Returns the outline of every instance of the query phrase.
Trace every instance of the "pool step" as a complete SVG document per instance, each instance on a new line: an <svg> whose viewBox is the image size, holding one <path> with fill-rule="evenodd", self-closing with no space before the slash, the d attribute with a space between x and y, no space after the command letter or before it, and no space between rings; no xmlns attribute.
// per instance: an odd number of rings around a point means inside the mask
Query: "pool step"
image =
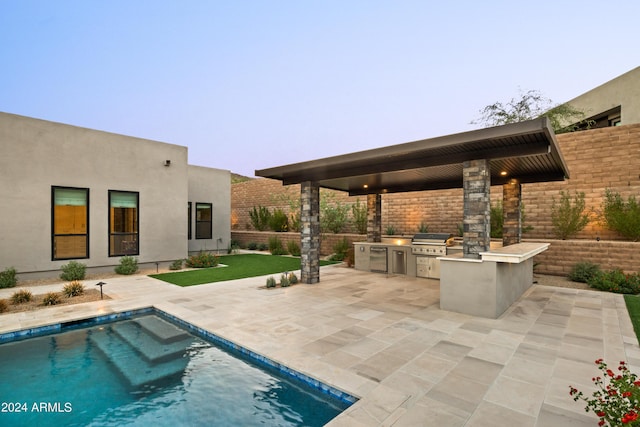
<svg viewBox="0 0 640 427"><path fill-rule="evenodd" d="M133 321L124 321L100 331L96 331L91 334L90 339L102 352L129 383L132 387L137 387L157 381L171 376L178 375L184 371L189 360L185 355L185 349L191 345L193 339L187 333L182 341L168 344L156 341L155 336L149 335L143 327ZM181 345L181 350L177 350L177 345Z"/></svg>
<svg viewBox="0 0 640 427"><path fill-rule="evenodd" d="M154 316L144 316L133 320L133 322L139 325L150 334L156 337L158 341L165 343L170 343L184 340L190 336L183 330L172 324Z"/></svg>
<svg viewBox="0 0 640 427"><path fill-rule="evenodd" d="M147 328L142 327L135 320L114 324L112 328L120 337L138 351L148 362L157 363L184 356L185 350L191 343L191 338L187 333L182 333L179 341L172 337L169 342L159 341L156 334L150 335Z"/></svg>

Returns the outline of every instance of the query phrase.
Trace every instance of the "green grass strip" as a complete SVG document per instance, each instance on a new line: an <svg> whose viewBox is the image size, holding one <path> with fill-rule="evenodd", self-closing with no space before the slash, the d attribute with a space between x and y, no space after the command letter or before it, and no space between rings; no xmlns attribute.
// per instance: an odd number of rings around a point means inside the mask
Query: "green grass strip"
<svg viewBox="0 0 640 427"><path fill-rule="evenodd" d="M183 287L223 281L234 280L271 274L276 274L300 269L300 258L295 257L255 254L240 254L236 255L227 255L219 257L219 263L228 266L224 267L209 268L150 275L151 277ZM320 266L333 264L336 262L324 261L320 260Z"/></svg>
<svg viewBox="0 0 640 427"><path fill-rule="evenodd" d="M634 328L637 338L640 343L640 298L636 295L624 295L624 297L628 312Z"/></svg>

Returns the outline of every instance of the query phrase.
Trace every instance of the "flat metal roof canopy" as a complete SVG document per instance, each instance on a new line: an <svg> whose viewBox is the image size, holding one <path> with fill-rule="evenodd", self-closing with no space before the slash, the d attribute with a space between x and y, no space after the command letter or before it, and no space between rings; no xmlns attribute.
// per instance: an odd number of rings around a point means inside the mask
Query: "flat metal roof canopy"
<svg viewBox="0 0 640 427"><path fill-rule="evenodd" d="M561 181L569 177L568 169L560 151L553 131L547 117L528 121L416 141L380 148L254 171L256 176L281 180L284 185L296 184L307 181L317 182L320 187L344 191L352 195L401 192L456 188L463 188L463 161L489 159L491 170L491 185L501 185L514 178L523 183Z"/></svg>

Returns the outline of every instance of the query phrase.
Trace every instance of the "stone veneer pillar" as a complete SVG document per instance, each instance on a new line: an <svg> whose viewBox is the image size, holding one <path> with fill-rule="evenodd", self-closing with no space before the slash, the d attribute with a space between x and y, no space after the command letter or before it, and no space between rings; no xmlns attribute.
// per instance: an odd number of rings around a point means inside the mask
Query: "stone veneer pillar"
<svg viewBox="0 0 640 427"><path fill-rule="evenodd" d="M503 200L502 204L503 208L503 246L505 246L520 243L522 235L521 210L521 185L519 181L514 178L507 183L503 185Z"/></svg>
<svg viewBox="0 0 640 427"><path fill-rule="evenodd" d="M381 242L382 231L381 210L381 194L367 194L367 242Z"/></svg>
<svg viewBox="0 0 640 427"><path fill-rule="evenodd" d="M319 282L320 237L320 230L319 213L320 209L319 196L319 186L317 182L306 181L301 184L301 283L312 284Z"/></svg>
<svg viewBox="0 0 640 427"><path fill-rule="evenodd" d="M465 161L463 164L463 208L464 212L463 223L464 230L463 239L463 256L466 258L480 259L479 253L490 250L490 167L488 159L481 160Z"/></svg>

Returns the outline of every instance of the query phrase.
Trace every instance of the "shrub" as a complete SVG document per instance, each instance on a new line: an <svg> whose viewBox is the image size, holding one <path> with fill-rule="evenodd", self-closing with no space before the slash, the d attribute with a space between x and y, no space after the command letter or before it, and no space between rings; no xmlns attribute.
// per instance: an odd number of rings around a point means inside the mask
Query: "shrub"
<svg viewBox="0 0 640 427"><path fill-rule="evenodd" d="M0 288L6 288L15 287L17 283L16 270L12 267L7 267L4 271L0 272Z"/></svg>
<svg viewBox="0 0 640 427"><path fill-rule="evenodd" d="M335 234L340 233L347 223L347 217L349 209L349 205L343 205L337 201L335 204L329 204L325 199L321 200L320 213L320 227L323 232L331 232Z"/></svg>
<svg viewBox="0 0 640 427"><path fill-rule="evenodd" d="M117 274L126 275L130 275L136 273L138 270L138 264L137 259L131 256L124 256L120 258L120 264L114 269Z"/></svg>
<svg viewBox="0 0 640 427"><path fill-rule="evenodd" d="M240 247L240 243L236 240L231 240L228 248L227 251L228 254L233 254L231 253L237 252Z"/></svg>
<svg viewBox="0 0 640 427"><path fill-rule="evenodd" d="M17 304L26 303L32 300L33 296L31 292L27 290L19 290L21 291L17 291L11 296L11 300L13 304Z"/></svg>
<svg viewBox="0 0 640 427"><path fill-rule="evenodd" d="M558 238L564 240L573 236L586 227L589 221L589 215L585 213L585 192L576 192L572 200L570 193L562 191L560 193L560 200L556 203L555 198L552 198L551 213L552 224L554 233Z"/></svg>
<svg viewBox="0 0 640 427"><path fill-rule="evenodd" d="M283 287L289 287L290 285L290 283L288 275L285 273L284 272L281 276L280 281L280 286Z"/></svg>
<svg viewBox="0 0 640 427"><path fill-rule="evenodd" d="M293 241L288 241L287 244L287 252L294 256L300 256L301 254L300 248L297 242Z"/></svg>
<svg viewBox="0 0 640 427"><path fill-rule="evenodd" d="M54 292L49 292L44 296L43 300L42 305L46 306L55 305L59 304L61 302L61 298L59 294Z"/></svg>
<svg viewBox="0 0 640 427"><path fill-rule="evenodd" d="M268 245L265 243L260 243L258 246L258 250L261 251L266 251L268 249Z"/></svg>
<svg viewBox="0 0 640 427"><path fill-rule="evenodd" d="M83 294L85 290L84 286L81 282L77 281L74 281L64 286L63 290L63 294L68 298L78 296Z"/></svg>
<svg viewBox="0 0 640 427"><path fill-rule="evenodd" d="M2 313L8 310L8 305L5 299L0 299L0 313Z"/></svg>
<svg viewBox="0 0 640 427"><path fill-rule="evenodd" d="M293 284L297 284L299 281L298 277L292 272L290 272L288 276L289 283L293 285Z"/></svg>
<svg viewBox="0 0 640 427"><path fill-rule="evenodd" d="M247 248L250 250L257 250L258 246L259 245L255 242L250 242L249 244L248 242Z"/></svg>
<svg viewBox="0 0 640 427"><path fill-rule="evenodd" d="M271 214L268 208L261 206L256 207L254 206L252 211L249 212L250 217L252 225L254 229L259 231L263 231L267 230L269 226L269 222Z"/></svg>
<svg viewBox="0 0 640 427"><path fill-rule="evenodd" d="M640 275L636 273L634 274L625 274L621 269L615 269L610 271L600 272L593 276L587 283L591 287L599 290L624 294L636 294L640 293Z"/></svg>
<svg viewBox="0 0 640 427"><path fill-rule="evenodd" d="M266 281L266 287L268 288L272 288L276 287L276 281L274 277L268 277Z"/></svg>
<svg viewBox="0 0 640 427"><path fill-rule="evenodd" d="M183 260L179 259L174 261L170 264L169 269L173 271L174 270L181 270L183 266Z"/></svg>
<svg viewBox="0 0 640 427"><path fill-rule="evenodd" d="M589 398L582 392L570 385L570 395L576 403L579 399L586 403L585 412L593 411L599 419L598 426L621 426L625 425L636 426L639 418L638 409L640 405L640 382L635 374L631 372L625 362L621 360L616 373L601 359L594 361L603 375L591 377L596 389Z"/></svg>
<svg viewBox="0 0 640 427"><path fill-rule="evenodd" d="M187 267L194 268L209 268L217 266L219 262L219 259L217 255L208 252L201 251L197 255L193 255L189 257L186 261Z"/></svg>
<svg viewBox="0 0 640 427"><path fill-rule="evenodd" d="M367 204L360 204L360 200L357 199L356 203L351 205L352 214L353 220L356 230L360 234L367 234Z"/></svg>
<svg viewBox="0 0 640 427"><path fill-rule="evenodd" d="M333 246L334 254L330 259L337 261L341 261L345 259L348 251L351 246L346 238L342 238Z"/></svg>
<svg viewBox="0 0 640 427"><path fill-rule="evenodd" d="M69 263L61 266L62 274L61 272L60 278L66 281L82 280L85 278L86 270L86 265L75 261L70 261Z"/></svg>
<svg viewBox="0 0 640 427"><path fill-rule="evenodd" d="M269 219L269 225L270 229L276 232L284 232L288 230L288 218L286 214L280 209L275 209L271 215Z"/></svg>
<svg viewBox="0 0 640 427"><path fill-rule="evenodd" d="M502 204L499 200L494 206L493 203L490 207L490 238L503 238L503 227L504 217Z"/></svg>
<svg viewBox="0 0 640 427"><path fill-rule="evenodd" d="M422 221L418 227L418 232L423 233L428 233L429 227L424 221L423 222Z"/></svg>
<svg viewBox="0 0 640 427"><path fill-rule="evenodd" d="M603 217L605 224L608 228L617 232L629 240L636 241L640 240L640 208L634 196L629 196L626 203L618 193L606 188L605 193L605 197L602 208L603 212Z"/></svg>
<svg viewBox="0 0 640 427"><path fill-rule="evenodd" d="M396 230L394 226L390 225L388 226L387 226L385 231L386 235L387 235L391 236L396 234Z"/></svg>
<svg viewBox="0 0 640 427"><path fill-rule="evenodd" d="M578 282L586 283L597 274L600 272L600 268L598 265L588 262L581 262L574 265L568 275L568 278L573 281Z"/></svg>
<svg viewBox="0 0 640 427"><path fill-rule="evenodd" d="M283 244L280 238L276 236L271 236L270 238L269 236L269 241L268 248L272 255L282 255L286 254L286 252L283 246Z"/></svg>

